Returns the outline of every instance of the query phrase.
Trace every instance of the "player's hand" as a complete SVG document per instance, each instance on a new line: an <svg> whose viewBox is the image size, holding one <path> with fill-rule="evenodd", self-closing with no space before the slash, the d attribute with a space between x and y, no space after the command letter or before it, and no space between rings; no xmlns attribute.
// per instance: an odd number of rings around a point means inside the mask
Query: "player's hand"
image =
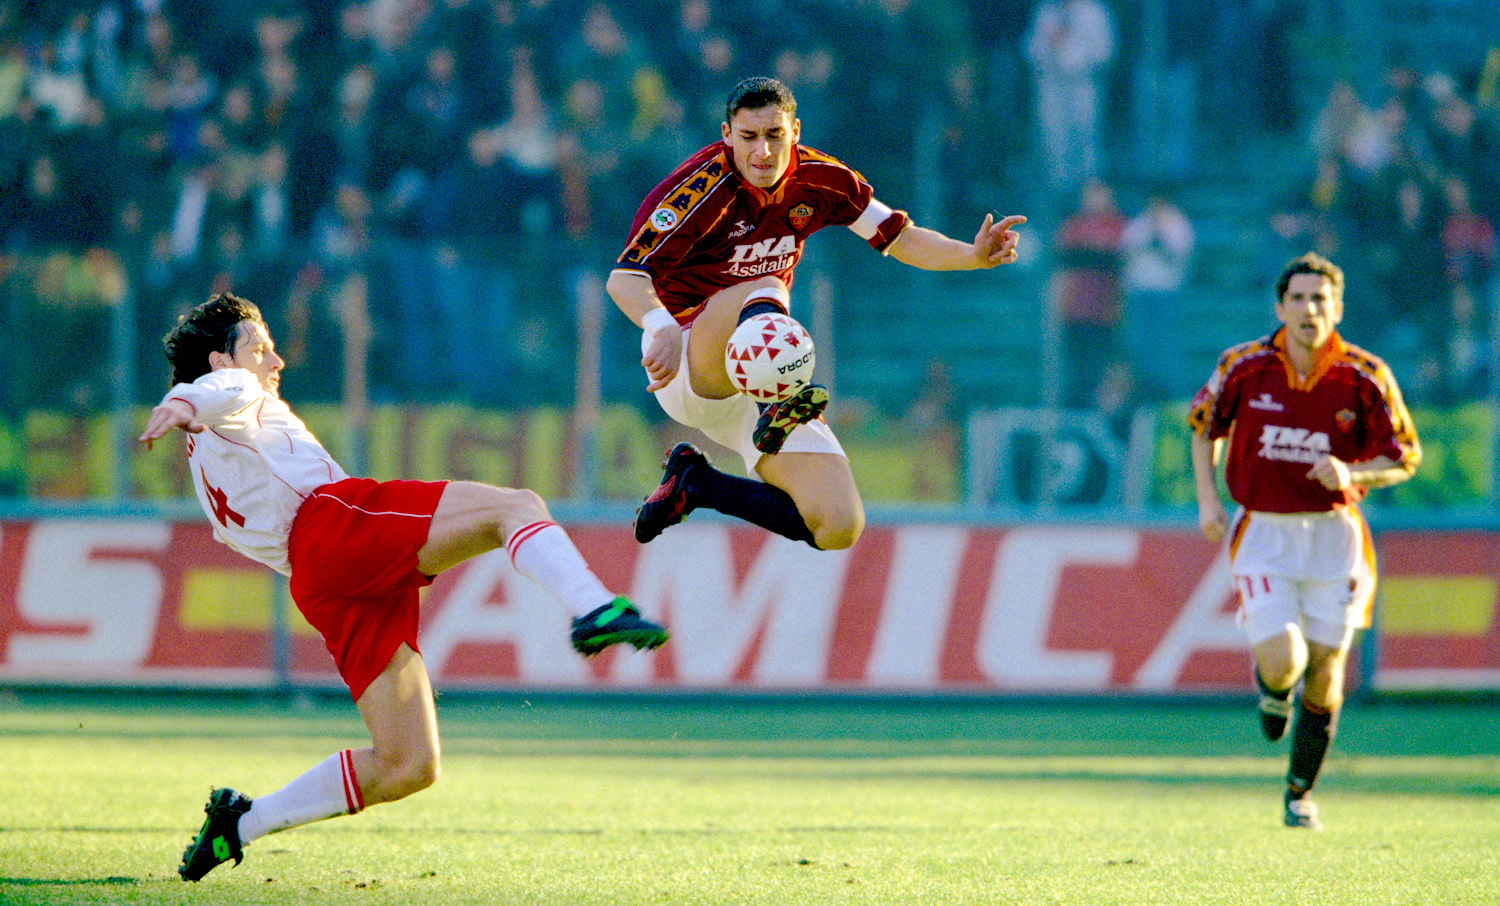
<svg viewBox="0 0 1500 906"><path fill-rule="evenodd" d="M1347 464L1336 457L1324 454L1316 461L1305 477L1317 481L1330 491L1337 491L1348 488L1351 484L1350 472Z"/></svg>
<svg viewBox="0 0 1500 906"><path fill-rule="evenodd" d="M191 433L198 433L204 430L205 426L195 420L192 408L181 400L169 400L153 408L144 431L138 439L150 449L155 441L163 437L176 427Z"/></svg>
<svg viewBox="0 0 1500 906"><path fill-rule="evenodd" d="M1207 539L1216 543L1224 539L1228 525L1228 515L1221 501L1216 498L1210 501L1199 502L1199 522L1200 530Z"/></svg>
<svg viewBox="0 0 1500 906"><path fill-rule="evenodd" d="M974 240L974 253L984 268L1015 262L1018 257L1018 244L1020 236L1013 228L1026 222L1027 218L1020 215L1010 215L996 223L992 214L987 214Z"/></svg>
<svg viewBox="0 0 1500 906"><path fill-rule="evenodd" d="M680 329L665 329L657 331L643 349L643 356L641 362L650 380L646 389L648 393L653 393L665 387L676 376L681 362L683 335Z"/></svg>

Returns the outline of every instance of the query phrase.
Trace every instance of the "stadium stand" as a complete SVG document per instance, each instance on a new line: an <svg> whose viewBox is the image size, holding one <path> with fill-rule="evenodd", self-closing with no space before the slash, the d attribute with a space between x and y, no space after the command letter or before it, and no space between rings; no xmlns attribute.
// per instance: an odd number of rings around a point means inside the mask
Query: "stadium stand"
<svg viewBox="0 0 1500 906"><path fill-rule="evenodd" d="M35 408L91 411L153 399L161 386L156 339L184 307L223 287L260 299L289 354L288 375L315 401L341 398L344 373L318 371L303 350L341 347L353 326L369 324L369 392L378 402L449 401L503 408L526 401L499 389L537 384L550 404L571 401L575 280L610 266L636 202L672 162L715 136L724 90L744 72L775 72L795 87L806 123L805 140L865 170L883 198L958 236L990 210L1028 214L1025 262L987 279L910 273L838 240L811 245L805 271L831 279L829 350L840 392L896 413L932 358L948 363L960 407L1039 403L1044 313L1060 207L1042 175L1036 109L1021 44L1035 2L840 3L833 0L648 0L481 0L218 4L189 0L150 4L105 0L63 6L0 1L0 295L8 335L41 337L33 351L0 363L0 416L19 424ZM1484 0L1378 0L1374 3L1201 4L1168 0L1112 0L1116 52L1107 72L1104 171L1128 217L1157 191L1170 193L1198 233L1190 277L1174 313L1189 343L1148 391L1159 400L1190 394L1222 346L1267 326L1266 277L1292 247L1319 244L1331 220L1360 300L1390 313L1388 334L1361 339L1388 347L1402 382L1418 400L1465 401L1483 397L1495 293L1493 244L1438 251L1475 291L1477 314L1452 337L1429 338L1398 292L1390 251L1369 225L1390 216L1398 177L1413 174L1435 194L1449 177L1465 180L1480 220L1493 231L1500 206L1500 12ZM609 312L604 329L604 398L641 405L626 322ZM1180 101L1188 112L1171 154L1142 148L1139 111ZM90 364L60 382L47 377L60 351L112 335L121 359ZM1322 154L1332 154L1347 177L1347 194L1314 211L1322 185L1307 183ZM1271 226L1280 214L1303 226L1283 238ZM402 349L419 324L427 336L414 356ZM1343 109L1334 104L1341 83L1352 86ZM1245 66L1265 77L1235 83Z"/></svg>

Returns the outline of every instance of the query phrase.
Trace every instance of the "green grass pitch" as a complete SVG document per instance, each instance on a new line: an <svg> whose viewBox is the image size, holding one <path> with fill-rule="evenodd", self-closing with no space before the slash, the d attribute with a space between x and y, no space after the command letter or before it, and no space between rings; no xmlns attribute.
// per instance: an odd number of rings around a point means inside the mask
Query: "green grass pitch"
<svg viewBox="0 0 1500 906"><path fill-rule="evenodd" d="M1287 746L1259 739L1251 700L762 697L653 694L442 696L444 776L434 788L399 803L267 837L248 848L243 866L219 868L196 886L179 881L174 870L213 784L266 793L335 750L364 743L363 727L348 699L331 696L309 700L130 692L72 693L23 690L4 694L0 713L0 904L556 904L773 904L1475 904L1500 902L1500 701L1391 699L1349 705L1317 794L1328 829L1318 834L1281 828L1279 798Z"/></svg>

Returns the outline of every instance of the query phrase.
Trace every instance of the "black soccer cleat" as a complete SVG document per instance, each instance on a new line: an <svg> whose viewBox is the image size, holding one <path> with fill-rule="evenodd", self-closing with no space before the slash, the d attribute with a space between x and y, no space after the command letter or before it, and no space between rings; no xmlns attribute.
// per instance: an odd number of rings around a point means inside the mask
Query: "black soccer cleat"
<svg viewBox="0 0 1500 906"><path fill-rule="evenodd" d="M691 443L679 443L670 450L663 465L664 471L660 486L637 508L634 526L635 539L642 544L652 540L668 527L681 522L694 507L689 501L685 481L688 472L696 467L709 465L707 457Z"/></svg>
<svg viewBox="0 0 1500 906"><path fill-rule="evenodd" d="M607 647L621 643L629 643L638 650L659 648L669 637L669 631L662 626L642 618L639 612L627 598L621 596L585 615L573 619L571 639L573 648L585 656L595 655Z"/></svg>
<svg viewBox="0 0 1500 906"><path fill-rule="evenodd" d="M826 387L816 384L808 384L786 399L766 406L761 412L752 436L754 446L763 454L773 454L778 453L793 428L819 418L829 403L830 396Z"/></svg>
<svg viewBox="0 0 1500 906"><path fill-rule="evenodd" d="M1293 706L1290 698L1279 698L1263 693L1259 697L1258 713L1263 734L1270 741L1278 741L1284 737Z"/></svg>
<svg viewBox="0 0 1500 906"><path fill-rule="evenodd" d="M197 836L184 852L178 873L186 881L197 881L214 868L232 858L237 866L242 860L242 846L238 830L239 818L251 808L253 800L232 789L223 788L213 790L204 810L207 816Z"/></svg>

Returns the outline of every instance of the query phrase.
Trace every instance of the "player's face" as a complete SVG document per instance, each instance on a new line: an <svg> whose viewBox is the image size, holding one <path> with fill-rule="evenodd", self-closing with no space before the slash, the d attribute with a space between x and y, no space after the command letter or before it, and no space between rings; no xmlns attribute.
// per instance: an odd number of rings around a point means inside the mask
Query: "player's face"
<svg viewBox="0 0 1500 906"><path fill-rule="evenodd" d="M1343 317L1343 301L1327 277L1317 274L1294 274L1290 279L1286 291L1276 306L1277 319L1287 327L1287 343L1309 351L1319 351L1328 342Z"/></svg>
<svg viewBox="0 0 1500 906"><path fill-rule="evenodd" d="M279 375L285 363L275 351L273 343L264 324L258 321L246 320L239 323L239 339L231 355L223 358L220 363L215 364L215 369L232 367L245 369L254 374L263 388L274 396L279 394Z"/></svg>
<svg viewBox="0 0 1500 906"><path fill-rule="evenodd" d="M721 124L723 140L731 150L734 163L747 182L758 188L771 189L778 183L789 167L794 146L800 138L800 122L778 107L772 105L757 109L743 109L736 111L730 122Z"/></svg>

